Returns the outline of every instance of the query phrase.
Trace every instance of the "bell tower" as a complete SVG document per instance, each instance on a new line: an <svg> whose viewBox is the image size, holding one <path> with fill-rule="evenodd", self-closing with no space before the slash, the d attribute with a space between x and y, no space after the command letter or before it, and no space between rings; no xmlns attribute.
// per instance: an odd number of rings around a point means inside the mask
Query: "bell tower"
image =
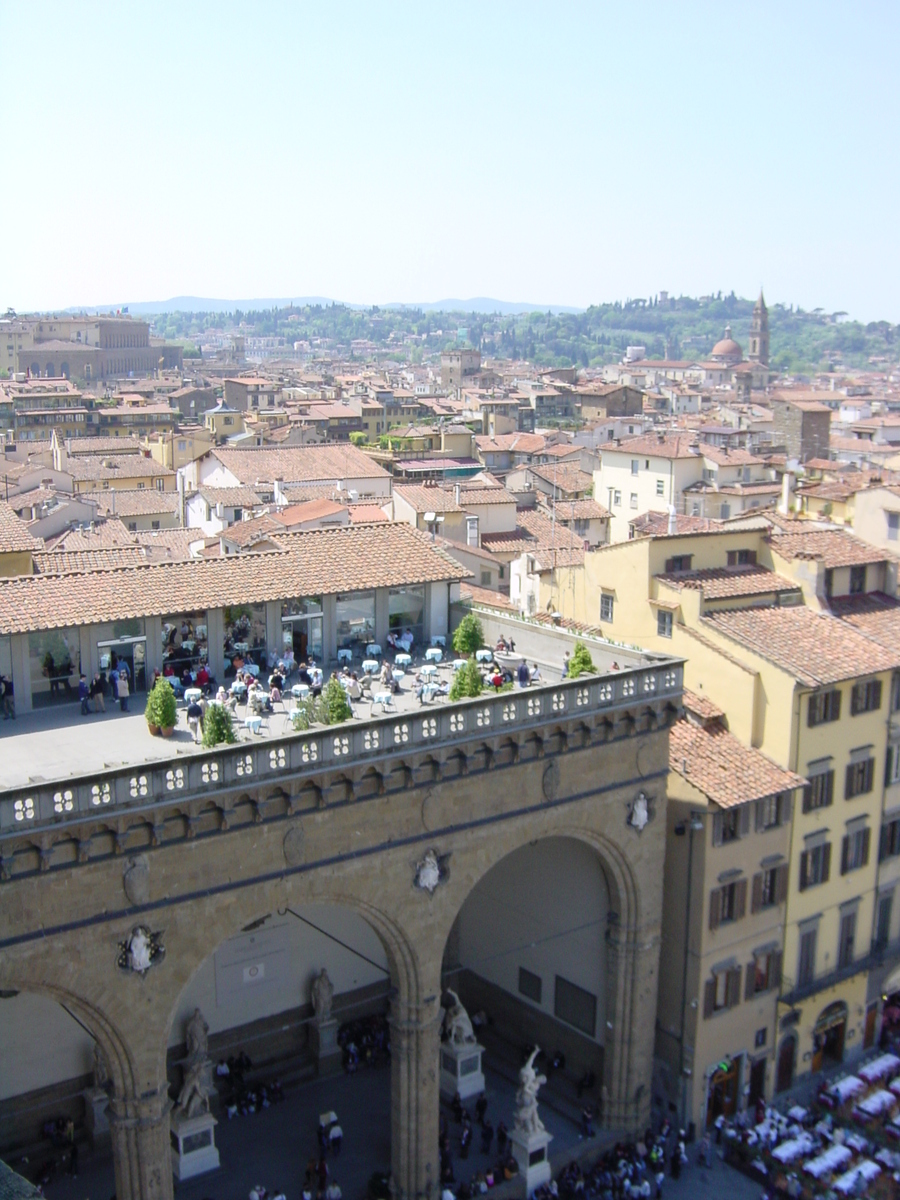
<svg viewBox="0 0 900 1200"><path fill-rule="evenodd" d="M769 338L768 315L762 289L754 306L751 320L749 353L748 357L750 361L768 367L769 359Z"/></svg>

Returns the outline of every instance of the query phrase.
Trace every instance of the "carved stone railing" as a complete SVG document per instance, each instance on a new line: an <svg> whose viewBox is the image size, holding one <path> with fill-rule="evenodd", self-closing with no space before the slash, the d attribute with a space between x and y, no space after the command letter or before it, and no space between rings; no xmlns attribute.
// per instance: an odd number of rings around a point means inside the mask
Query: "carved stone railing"
<svg viewBox="0 0 900 1200"><path fill-rule="evenodd" d="M666 698L678 699L682 691L683 663L673 660L603 676L592 675L543 686L484 695L464 702L429 705L413 712L388 713L382 717L314 729L182 755L158 762L101 770L85 775L9 789L0 798L0 836L7 837L132 807L178 802L224 791L276 784L280 776L312 774L349 768L475 740L512 734L557 721L640 708Z"/></svg>

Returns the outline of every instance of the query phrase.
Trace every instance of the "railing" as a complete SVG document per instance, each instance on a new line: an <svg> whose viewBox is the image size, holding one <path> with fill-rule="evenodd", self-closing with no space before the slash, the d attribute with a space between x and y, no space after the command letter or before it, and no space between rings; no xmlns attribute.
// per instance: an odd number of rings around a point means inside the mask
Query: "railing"
<svg viewBox="0 0 900 1200"><path fill-rule="evenodd" d="M527 729L560 719L621 710L680 695L682 688L682 664L674 661L603 676L589 676L536 688L489 694L471 700L294 733L251 744L243 742L156 763L98 771L85 776L7 790L0 802L0 834L5 835L110 811L273 782L285 774L312 774L476 739Z"/></svg>

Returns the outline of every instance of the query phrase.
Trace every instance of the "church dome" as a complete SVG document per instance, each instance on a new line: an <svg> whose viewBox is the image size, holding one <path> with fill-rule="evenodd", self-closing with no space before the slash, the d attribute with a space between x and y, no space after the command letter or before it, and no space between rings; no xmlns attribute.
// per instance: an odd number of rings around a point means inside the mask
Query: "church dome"
<svg viewBox="0 0 900 1200"><path fill-rule="evenodd" d="M713 360L721 360L731 363L736 363L742 361L743 353L741 346L731 338L731 330L729 325L725 330L725 336L713 348L711 356Z"/></svg>

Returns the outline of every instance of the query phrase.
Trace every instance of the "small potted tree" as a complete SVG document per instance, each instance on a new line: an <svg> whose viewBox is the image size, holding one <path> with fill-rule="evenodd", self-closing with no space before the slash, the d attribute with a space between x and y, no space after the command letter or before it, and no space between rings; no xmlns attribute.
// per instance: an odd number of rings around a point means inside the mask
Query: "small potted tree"
<svg viewBox="0 0 900 1200"><path fill-rule="evenodd" d="M202 744L209 749L221 743L230 744L235 743L237 739L233 729L231 713L220 704L212 704L207 708L204 718Z"/></svg>
<svg viewBox="0 0 900 1200"><path fill-rule="evenodd" d="M168 681L161 677L156 682L150 692L145 709L145 717L149 730L152 735L172 736L177 720L177 706L174 692Z"/></svg>
<svg viewBox="0 0 900 1200"><path fill-rule="evenodd" d="M578 678L581 674L594 673L596 669L588 649L581 640L576 640L574 651L569 661L567 675L571 679Z"/></svg>

